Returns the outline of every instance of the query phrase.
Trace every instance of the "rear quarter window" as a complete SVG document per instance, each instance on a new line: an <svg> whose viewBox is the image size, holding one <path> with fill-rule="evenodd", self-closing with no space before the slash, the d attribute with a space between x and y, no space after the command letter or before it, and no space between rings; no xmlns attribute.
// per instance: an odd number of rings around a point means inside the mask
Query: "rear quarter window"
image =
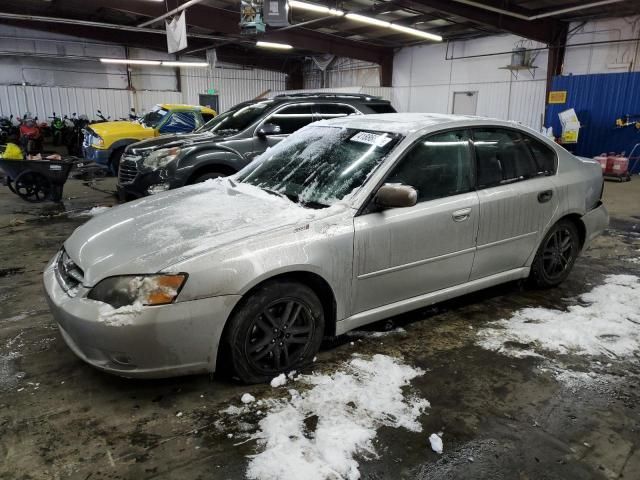
<svg viewBox="0 0 640 480"><path fill-rule="evenodd" d="M368 107L376 113L382 114L383 113L396 113L396 111L394 107L389 103L381 103L379 104L366 104L367 106Z"/></svg>
<svg viewBox="0 0 640 480"><path fill-rule="evenodd" d="M525 144L528 146L540 172L549 175L554 175L557 170L557 157L555 152L551 148L539 141L522 133Z"/></svg>

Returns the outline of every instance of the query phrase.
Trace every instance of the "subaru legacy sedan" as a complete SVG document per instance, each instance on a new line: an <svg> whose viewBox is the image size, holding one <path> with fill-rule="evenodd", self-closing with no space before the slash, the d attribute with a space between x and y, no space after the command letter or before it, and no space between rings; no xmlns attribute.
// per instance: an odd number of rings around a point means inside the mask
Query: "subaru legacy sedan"
<svg viewBox="0 0 640 480"><path fill-rule="evenodd" d="M578 255L608 225L608 214L601 202L603 181L600 164L576 157L534 131L513 123L470 117L427 114L384 114L347 117L313 123L273 147L237 174L153 196L111 209L77 228L45 270L44 281L49 303L63 338L76 355L96 368L127 377L156 377L222 371L247 382L259 382L310 363L325 338L395 315L505 282L528 278L536 287L553 287L566 279Z"/></svg>

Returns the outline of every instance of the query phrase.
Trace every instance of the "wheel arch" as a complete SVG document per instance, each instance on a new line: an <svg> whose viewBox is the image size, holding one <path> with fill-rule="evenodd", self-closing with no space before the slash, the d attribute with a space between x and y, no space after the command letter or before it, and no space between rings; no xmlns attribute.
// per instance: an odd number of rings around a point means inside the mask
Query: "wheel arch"
<svg viewBox="0 0 640 480"><path fill-rule="evenodd" d="M582 250L586 240L586 227L582 219L580 214L576 213L570 213L558 219L557 223L563 220L566 220L571 222L575 225L578 232L580 243L580 249Z"/></svg>
<svg viewBox="0 0 640 480"><path fill-rule="evenodd" d="M226 175L231 175L237 172L237 170L225 163L217 162L213 162L211 163L207 163L198 167L192 172L188 178L186 183L187 185L192 184L195 179L204 174L214 172L218 172L222 173Z"/></svg>

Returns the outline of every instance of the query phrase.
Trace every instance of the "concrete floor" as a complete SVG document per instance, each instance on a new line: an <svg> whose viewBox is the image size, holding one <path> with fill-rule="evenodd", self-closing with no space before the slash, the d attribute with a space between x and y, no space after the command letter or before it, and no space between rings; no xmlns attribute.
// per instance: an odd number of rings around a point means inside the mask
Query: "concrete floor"
<svg viewBox="0 0 640 480"><path fill-rule="evenodd" d="M640 177L628 184L606 183L605 200L614 218L611 228L580 258L567 282L553 291L538 292L513 283L393 319L408 334L371 338L344 337L323 348L315 365L316 371L331 372L355 352L392 354L428 371L412 385L433 407L421 419L423 433L412 433L402 429L381 428L375 443L379 458L361 462L360 471L364 479L563 479L640 478L640 390L638 361L618 362L608 370L608 382L581 386L563 385L542 369L539 358L513 359L480 348L474 344L475 330L491 320L504 318L526 305L561 308L611 272L640 274L638 266L624 260L640 248ZM238 445L226 435L254 427L256 420L219 428L220 410L237 403L241 394L249 390L259 399L277 395L269 386L247 387L203 376L151 381L132 381L104 374L79 361L64 344L49 315L39 282L44 265L74 228L88 219L71 216L70 212L115 203L112 178L90 185L74 180L66 184L64 205L26 203L0 187L0 479L242 479L249 455L256 451L253 441ZM428 448L427 435L443 430L446 443L445 454L439 457ZM575 370L590 369L584 358L564 358Z"/></svg>

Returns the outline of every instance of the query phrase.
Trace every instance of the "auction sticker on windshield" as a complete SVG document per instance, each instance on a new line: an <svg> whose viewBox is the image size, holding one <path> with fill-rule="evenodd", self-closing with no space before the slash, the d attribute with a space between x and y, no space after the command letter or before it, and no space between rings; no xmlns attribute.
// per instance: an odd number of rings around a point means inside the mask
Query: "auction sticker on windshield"
<svg viewBox="0 0 640 480"><path fill-rule="evenodd" d="M349 139L352 141L366 144L370 145L374 145L378 147L383 147L393 139L386 134L378 134L367 132L360 132Z"/></svg>

